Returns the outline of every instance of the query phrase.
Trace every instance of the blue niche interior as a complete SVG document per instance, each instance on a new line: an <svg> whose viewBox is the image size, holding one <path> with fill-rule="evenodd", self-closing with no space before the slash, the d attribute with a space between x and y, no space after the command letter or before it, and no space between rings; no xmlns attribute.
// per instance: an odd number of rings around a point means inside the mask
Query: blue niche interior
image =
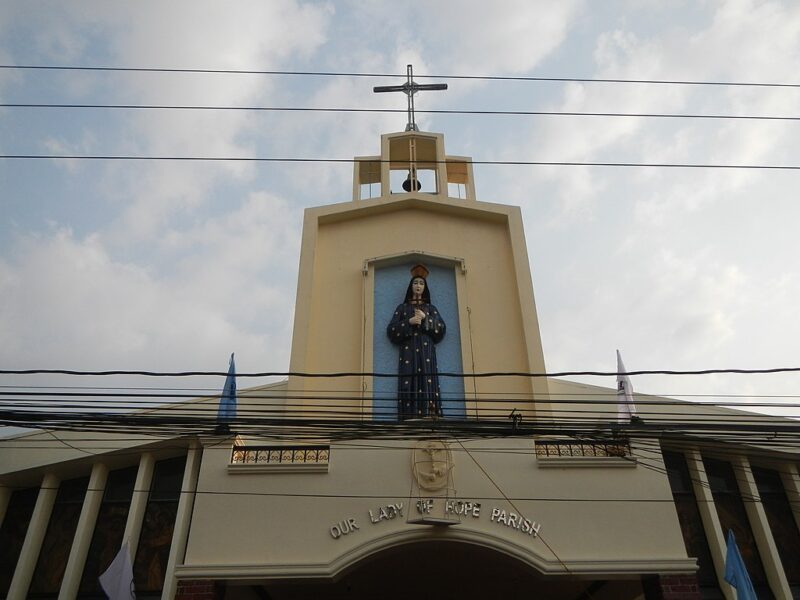
<svg viewBox="0 0 800 600"><path fill-rule="evenodd" d="M419 260L408 263L375 268L374 281L373 350L373 372L397 374L398 348L389 341L386 330L397 306L402 303L411 277L410 270ZM425 264L430 272L427 278L431 295L431 303L436 306L447 327L445 338L435 346L439 373L463 373L455 273L454 268ZM388 377L373 377L373 415L375 420L397 420L397 379ZM444 418L461 419L465 418L464 387L463 379L458 377L440 377L440 389Z"/></svg>

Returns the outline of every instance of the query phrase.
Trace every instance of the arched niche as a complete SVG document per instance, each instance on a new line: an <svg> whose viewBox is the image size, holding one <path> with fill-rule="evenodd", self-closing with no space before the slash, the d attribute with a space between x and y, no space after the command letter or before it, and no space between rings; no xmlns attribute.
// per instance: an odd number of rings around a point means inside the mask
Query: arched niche
<svg viewBox="0 0 800 600"><path fill-rule="evenodd" d="M366 322L365 349L365 371L379 373L397 373L398 349L388 340L386 328L398 304L402 303L410 278L410 267L422 262L430 271L428 279L432 295L432 300L447 324L447 335L436 347L439 373L461 373L470 372L471 359L466 296L464 278L466 267L463 259L432 254L419 251L367 259L364 264ZM397 382L395 378L373 377L363 382L372 401L372 415L375 420L395 420L397 416ZM460 377L441 377L440 381L444 418L461 419L466 417L472 407L472 399L467 397L469 383Z"/></svg>

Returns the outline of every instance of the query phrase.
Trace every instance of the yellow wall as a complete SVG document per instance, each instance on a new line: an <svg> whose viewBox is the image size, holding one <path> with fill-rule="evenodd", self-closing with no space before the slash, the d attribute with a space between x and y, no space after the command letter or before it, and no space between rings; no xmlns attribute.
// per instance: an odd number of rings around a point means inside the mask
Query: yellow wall
<svg viewBox="0 0 800 600"><path fill-rule="evenodd" d="M514 556L542 572L565 575L564 561L572 574L691 571L692 560L687 559L668 483L660 471L618 459L617 467L591 466L591 459L581 467L554 468L540 465L530 440L506 439L449 443L453 458L452 479L456 498L481 502L480 517L462 517L460 524L444 527L408 523L408 518L417 516L413 503L410 441L364 440L332 444L328 473L258 472L258 465L232 473L226 452L205 450L184 567L178 568L183 579L202 574L237 579L296 576L330 576L371 554L397 544L428 540L451 540L480 545ZM540 537L533 537L490 520L493 507L520 512L541 525ZM403 502L404 516L372 523L368 511L377 514L380 505ZM356 520L359 530L334 540L329 527L349 517ZM512 507L482 471L481 466L514 503ZM648 464L661 462L647 455Z"/></svg>
<svg viewBox="0 0 800 600"><path fill-rule="evenodd" d="M372 362L373 289L371 268L383 261L399 260L411 252L423 262L452 262L457 277L464 372L507 371L544 371L544 363L519 208L473 201L456 201L435 196L401 194L396 197L310 209L306 212L290 370L301 372L369 372ZM535 395L537 403L546 403L546 383L543 379L506 378L465 380L468 402L477 393L478 399L490 391L520 395L514 405L533 409L532 399ZM356 377L340 379L312 379L299 377L290 379L289 388L312 395L323 390L334 390L347 397L366 386L363 397L352 400L352 406L370 410L369 391L370 381ZM505 419L513 404L478 403L478 411L485 417L492 408ZM468 416L475 416L475 406L468 403Z"/></svg>

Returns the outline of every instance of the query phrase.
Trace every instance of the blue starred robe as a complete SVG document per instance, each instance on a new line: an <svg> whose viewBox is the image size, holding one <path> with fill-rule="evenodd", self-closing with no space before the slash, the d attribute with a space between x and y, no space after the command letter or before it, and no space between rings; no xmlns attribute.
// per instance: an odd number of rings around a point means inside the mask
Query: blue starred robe
<svg viewBox="0 0 800 600"><path fill-rule="evenodd" d="M412 418L435 417L442 416L441 401L435 347L444 337L446 330L445 324L435 305L424 303L417 304L405 303L397 307L387 329L387 334L392 343L399 347L398 381L398 419L403 420ZM426 317L420 325L411 325L408 320L414 316L416 307L425 312Z"/></svg>

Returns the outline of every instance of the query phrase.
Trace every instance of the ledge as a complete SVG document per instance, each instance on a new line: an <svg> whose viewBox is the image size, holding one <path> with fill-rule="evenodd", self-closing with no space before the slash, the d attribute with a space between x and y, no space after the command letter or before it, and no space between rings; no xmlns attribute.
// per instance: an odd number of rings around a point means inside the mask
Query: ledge
<svg viewBox="0 0 800 600"><path fill-rule="evenodd" d="M537 457L536 461L539 468L635 468L639 462L635 458L629 457L625 458L619 457L594 457L588 456L584 457L554 456L552 457Z"/></svg>
<svg viewBox="0 0 800 600"><path fill-rule="evenodd" d="M391 548L397 548L410 543L444 541L473 544L517 560L543 574L563 576L566 567L572 574L606 578L657 573L694 573L698 569L695 558L665 557L624 557L616 560L564 558L563 562L554 558L546 558L547 552L540 546L521 545L495 535L454 527L442 530L415 525L413 529L395 532L368 540L342 553L332 552L329 562L304 563L299 561L291 563L268 563L213 564L191 561L175 567L176 579L226 579L242 581L285 580L296 578L310 579L323 578L336 578L347 569L374 555Z"/></svg>
<svg viewBox="0 0 800 600"><path fill-rule="evenodd" d="M279 473L283 474L290 473L328 473L329 469L329 463L248 463L244 464L228 464L228 474L248 474L271 473Z"/></svg>

